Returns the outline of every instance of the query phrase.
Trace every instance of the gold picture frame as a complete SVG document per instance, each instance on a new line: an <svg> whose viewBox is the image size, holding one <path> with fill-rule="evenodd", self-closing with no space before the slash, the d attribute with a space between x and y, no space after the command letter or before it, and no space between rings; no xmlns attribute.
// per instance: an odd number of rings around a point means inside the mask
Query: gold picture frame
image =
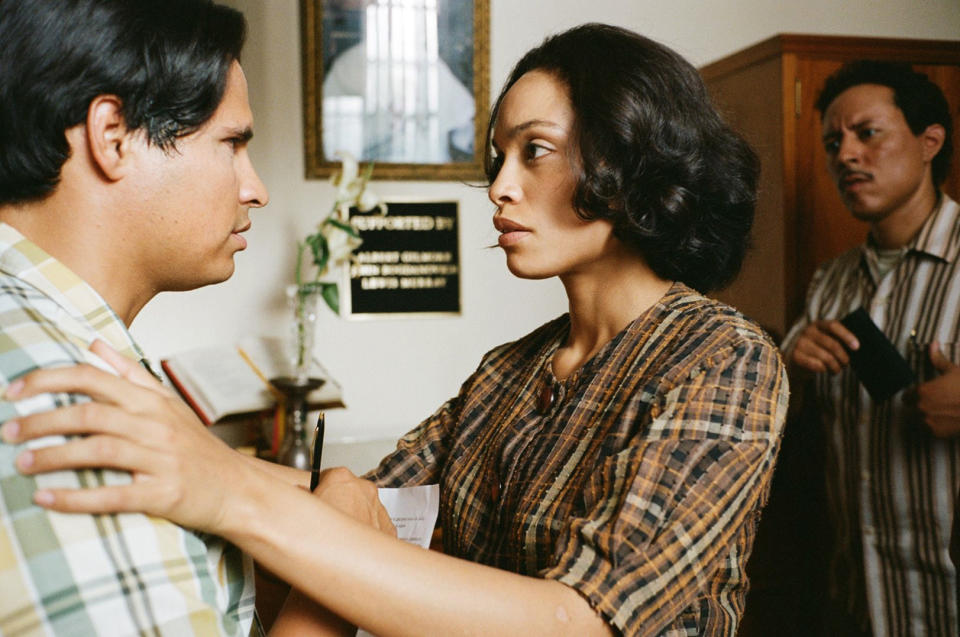
<svg viewBox="0 0 960 637"><path fill-rule="evenodd" d="M483 180L482 162L489 105L489 0L425 0L421 9L405 9L393 0L301 0L305 170L307 178L326 178L339 168L340 162L335 150L347 150L362 162L375 162L375 179L448 180ZM395 55L391 34L410 32L397 27L395 12L409 10L427 11L438 31L435 39L427 32L424 58L412 63L426 75L427 81L408 81L409 69L398 72L396 59L409 60L406 52L384 61L381 57ZM472 13L472 25L461 19L438 19L435 14L444 10ZM461 33L455 29L472 30L472 49L465 46ZM407 87L415 84L427 97L410 97ZM324 140L325 122L338 122ZM473 115L465 108L472 96ZM454 51L455 57L444 57L444 51ZM372 33L376 45L366 44ZM408 84L397 85L398 76ZM381 21L385 27L372 30ZM400 115L394 104L401 102ZM325 102L324 83L329 93ZM328 26L325 40L324 25Z"/></svg>

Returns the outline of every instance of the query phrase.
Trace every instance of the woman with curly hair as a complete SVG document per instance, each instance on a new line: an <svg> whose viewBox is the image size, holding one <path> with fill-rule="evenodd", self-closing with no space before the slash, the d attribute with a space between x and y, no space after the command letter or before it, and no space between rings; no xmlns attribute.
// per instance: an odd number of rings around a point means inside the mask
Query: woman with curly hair
<svg viewBox="0 0 960 637"><path fill-rule="evenodd" d="M500 247L512 274L526 279L559 277L568 296L570 312L487 354L456 396L400 440L396 450L362 480L337 470L324 475L317 497L289 485L306 479L270 465L249 462L214 442L177 400L168 398L133 366L116 365L140 386L100 373L43 372L28 379L21 393L68 389L91 394L106 407L80 427L65 423L79 418L38 416L20 422L19 440L53 431L94 433L111 438L110 458L94 447L35 450L29 472L103 463L135 473L134 484L110 490L38 492L37 501L58 510L142 510L225 536L296 588L274 630L305 633L336 616L379 635L473 634L484 635L735 635L748 586L745 571L759 513L767 497L786 409L787 382L776 348L758 327L731 308L701 295L734 278L743 258L753 217L758 166L754 153L717 115L694 68L673 51L625 29L590 23L550 37L520 59L492 109L485 165ZM442 552L420 550L358 523L351 515L390 529L372 497L373 485L392 487L440 483Z"/></svg>

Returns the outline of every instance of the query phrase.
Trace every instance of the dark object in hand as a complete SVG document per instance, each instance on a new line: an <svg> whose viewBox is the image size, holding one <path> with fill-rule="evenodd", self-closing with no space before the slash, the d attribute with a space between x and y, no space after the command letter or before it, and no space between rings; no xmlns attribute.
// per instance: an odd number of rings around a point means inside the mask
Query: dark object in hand
<svg viewBox="0 0 960 637"><path fill-rule="evenodd" d="M856 336L860 345L858 350L848 350L852 367L860 381L875 401L884 401L915 382L915 375L909 364L883 332L874 323L862 306L839 321Z"/></svg>

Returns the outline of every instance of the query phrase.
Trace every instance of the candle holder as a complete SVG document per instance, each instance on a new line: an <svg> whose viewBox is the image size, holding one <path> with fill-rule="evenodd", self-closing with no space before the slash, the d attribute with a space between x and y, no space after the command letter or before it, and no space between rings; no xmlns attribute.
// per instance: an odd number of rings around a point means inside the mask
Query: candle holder
<svg viewBox="0 0 960 637"><path fill-rule="evenodd" d="M307 395L326 381L322 379L314 378L299 379L290 377L278 377L269 381L284 395L285 417L284 437L277 453L277 463L308 471L311 467L310 445L306 441L307 434L306 419L308 409L307 402Z"/></svg>

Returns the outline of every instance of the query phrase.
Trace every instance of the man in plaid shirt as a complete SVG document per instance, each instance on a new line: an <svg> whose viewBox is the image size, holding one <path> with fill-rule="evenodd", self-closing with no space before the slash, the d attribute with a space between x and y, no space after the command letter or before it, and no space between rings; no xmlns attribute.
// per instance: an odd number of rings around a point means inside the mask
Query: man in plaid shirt
<svg viewBox="0 0 960 637"><path fill-rule="evenodd" d="M143 306L159 291L190 289L227 279L233 272L233 255L247 245L241 234L250 227L248 209L265 205L268 197L246 154L253 127L244 75L237 61L247 28L241 13L203 0L155 0L136 2L38 0L0 3L0 241L0 389L35 368L84 362L104 366L87 348L97 338L137 361L144 357L126 329ZM131 480L126 473L101 470L64 471L33 478L18 474L13 462L25 445L0 444L0 635L81 634L248 635L253 625L253 588L249 561L224 541L142 515L67 515L47 512L30 502L37 487L119 484ZM0 402L0 421L80 400L72 395L46 395L18 403Z"/></svg>

